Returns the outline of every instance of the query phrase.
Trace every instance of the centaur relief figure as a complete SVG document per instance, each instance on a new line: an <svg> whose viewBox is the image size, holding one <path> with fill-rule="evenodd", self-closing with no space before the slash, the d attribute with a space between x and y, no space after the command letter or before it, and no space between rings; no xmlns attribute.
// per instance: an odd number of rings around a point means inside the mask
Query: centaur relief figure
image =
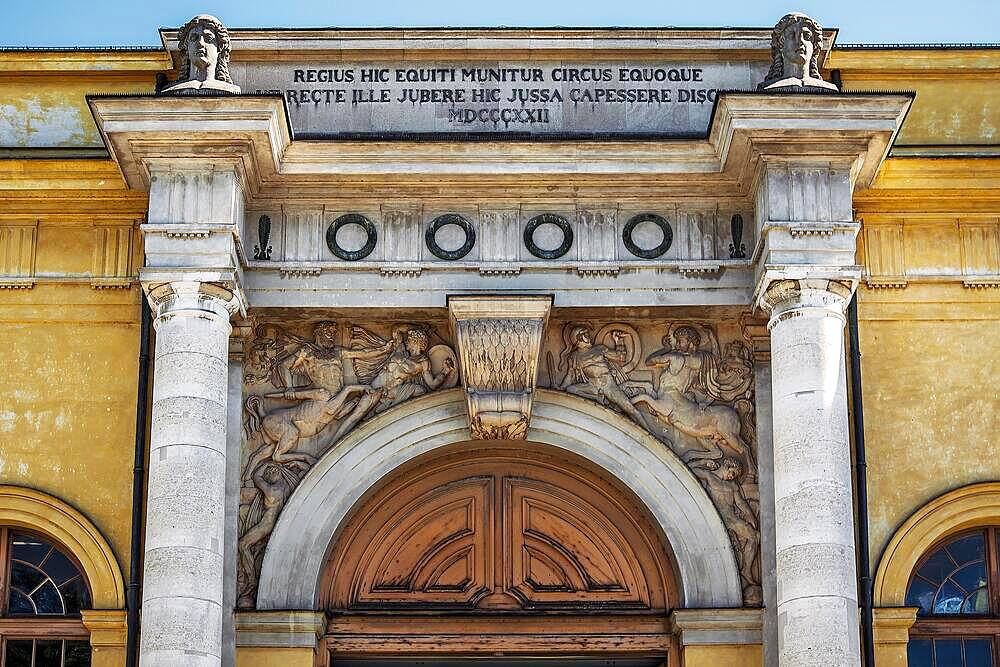
<svg viewBox="0 0 1000 667"><path fill-rule="evenodd" d="M428 350L429 334L415 325L395 325L388 340L360 327L351 327L351 347L340 346L337 323L328 321L315 324L312 340L301 338L268 323L255 328L256 340L247 353L248 385L267 383L280 390L251 395L246 401L246 442L260 443L250 456L243 470L244 481L241 502L241 527L239 543L239 605L243 608L254 605L260 557L283 507L305 473L315 464L317 458L365 418L440 387L457 385L458 373L454 350L443 344ZM276 402L285 406L266 409Z"/></svg>
<svg viewBox="0 0 1000 667"><path fill-rule="evenodd" d="M710 327L689 323L676 325L662 338L663 348L645 357L645 370L636 369L641 342L628 325L615 323L601 329L606 344L595 344L589 327L582 324L569 326L560 362L568 369L558 388L622 411L677 453L701 483L721 515L729 533L739 567L746 604L758 604L761 600L759 543L759 500L756 464L752 441L752 420L753 366L745 345L737 340L728 344L723 355ZM651 384L641 375L652 371Z"/></svg>
<svg viewBox="0 0 1000 667"><path fill-rule="evenodd" d="M298 350L277 362L274 369L277 383L288 388L283 391L247 398L247 429L250 436L259 431L263 444L251 457L244 472L246 480L261 462L270 459L279 464L302 462L306 470L315 463L315 457L295 450L301 439L317 435L336 419L343 416L348 400L366 392L368 388L360 384L345 385L344 361L349 360L366 361L378 359L391 351L395 342L389 340L380 346L357 349L348 349L338 345L338 328L336 322L319 322L314 328L313 342L303 341ZM265 412L262 401L266 398L299 401L295 406ZM294 387L294 374L304 375L310 382L306 386Z"/></svg>
<svg viewBox="0 0 1000 667"><path fill-rule="evenodd" d="M391 340L386 344L390 354L364 358L367 364L356 364L359 379L369 379L367 393L362 396L338 428L333 439L338 440L349 431L363 418L370 413L377 414L406 400L440 388L451 380L456 379L457 367L453 356L445 357L441 373L435 374L431 368L431 361L427 354L429 338L426 332L418 328L401 326L394 328Z"/></svg>
<svg viewBox="0 0 1000 667"><path fill-rule="evenodd" d="M752 377L749 372L742 376L736 376L733 372L721 373L717 358L710 352L701 352L701 334L692 326L680 326L673 333L675 346L662 349L650 355L646 360L647 365L660 371L654 395L640 394L631 399L634 404L648 407L653 416L683 433L714 445L703 452L686 452L681 457L688 463L703 459L717 460L727 454L752 463L754 459L753 452L741 436L741 420L739 414L730 406L713 402L719 400L730 400L747 391ZM668 335L663 344L670 346Z"/></svg>

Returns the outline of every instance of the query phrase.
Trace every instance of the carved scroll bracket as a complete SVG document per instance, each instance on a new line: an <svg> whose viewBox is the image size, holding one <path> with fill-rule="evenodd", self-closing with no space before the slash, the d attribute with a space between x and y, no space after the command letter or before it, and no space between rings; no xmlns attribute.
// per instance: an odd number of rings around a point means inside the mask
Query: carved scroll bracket
<svg viewBox="0 0 1000 667"><path fill-rule="evenodd" d="M469 416L473 437L477 439L525 439L530 418L532 398L536 384L538 360L544 332L552 302L551 296L461 296L449 298L448 303L466 393Z"/></svg>

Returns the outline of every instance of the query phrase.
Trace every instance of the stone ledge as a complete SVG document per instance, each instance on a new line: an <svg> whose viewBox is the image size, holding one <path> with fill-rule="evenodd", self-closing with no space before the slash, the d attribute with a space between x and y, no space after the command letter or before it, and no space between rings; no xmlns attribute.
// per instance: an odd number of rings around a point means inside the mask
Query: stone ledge
<svg viewBox="0 0 1000 667"><path fill-rule="evenodd" d="M876 644L907 644L909 640L909 630L915 622L918 608L914 607L904 607L900 608L874 608L874 640Z"/></svg>
<svg viewBox="0 0 1000 667"><path fill-rule="evenodd" d="M249 611L236 613L236 645L240 647L273 647L296 648L315 648L326 631L326 616L324 612L312 611Z"/></svg>
<svg viewBox="0 0 1000 667"><path fill-rule="evenodd" d="M90 643L94 648L111 647L117 648L126 646L127 633L126 610L83 610L81 614L84 625L90 633Z"/></svg>
<svg viewBox="0 0 1000 667"><path fill-rule="evenodd" d="M737 645L762 643L763 613L761 609L677 609L670 614L671 631L679 637L681 646L706 645Z"/></svg>

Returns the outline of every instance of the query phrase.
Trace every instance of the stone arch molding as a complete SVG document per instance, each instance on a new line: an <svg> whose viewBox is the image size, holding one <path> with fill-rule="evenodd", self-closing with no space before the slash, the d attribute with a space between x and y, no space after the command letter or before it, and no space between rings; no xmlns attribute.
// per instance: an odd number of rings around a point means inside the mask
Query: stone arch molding
<svg viewBox="0 0 1000 667"><path fill-rule="evenodd" d="M326 554L339 526L353 506L375 484L404 463L434 449L471 439L465 400L460 389L429 394L377 417L348 435L311 469L289 500L273 532L264 555L257 598L258 610L313 609L319 604L320 582ZM554 391L538 390L527 440L560 448L586 458L617 478L642 500L670 543L677 565L683 607L741 607L741 583L729 536L709 496L682 462L662 444L623 417L583 399Z"/></svg>
<svg viewBox="0 0 1000 667"><path fill-rule="evenodd" d="M53 539L67 549L79 562L90 585L93 609L116 610L125 608L125 600L123 580L113 551L98 529L82 514L64 501L39 491L22 487L0 485L0 524L27 529L41 533Z"/></svg>
<svg viewBox="0 0 1000 667"><path fill-rule="evenodd" d="M874 591L874 603L876 607L905 607L906 591L911 576L918 562L937 543L949 535L964 530L1000 522L1000 481L970 485L950 491L934 499L911 515L892 537L881 559L876 576Z"/></svg>

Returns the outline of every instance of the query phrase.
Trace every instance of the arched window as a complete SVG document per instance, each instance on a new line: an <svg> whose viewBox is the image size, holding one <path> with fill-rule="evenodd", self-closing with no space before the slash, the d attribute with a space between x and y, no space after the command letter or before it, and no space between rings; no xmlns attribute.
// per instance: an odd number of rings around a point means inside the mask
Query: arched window
<svg viewBox="0 0 1000 667"><path fill-rule="evenodd" d="M0 638L2 642L2 667L88 667L91 663L91 651L88 640L89 635L80 618L80 611L91 607L90 591L80 567L64 549L47 539L20 529L0 527Z"/></svg>
<svg viewBox="0 0 1000 667"><path fill-rule="evenodd" d="M917 566L907 589L906 603L919 609L916 623L911 631L908 647L908 667L991 667L1000 664L1000 564L1000 528L986 528L950 537L931 550Z"/></svg>

